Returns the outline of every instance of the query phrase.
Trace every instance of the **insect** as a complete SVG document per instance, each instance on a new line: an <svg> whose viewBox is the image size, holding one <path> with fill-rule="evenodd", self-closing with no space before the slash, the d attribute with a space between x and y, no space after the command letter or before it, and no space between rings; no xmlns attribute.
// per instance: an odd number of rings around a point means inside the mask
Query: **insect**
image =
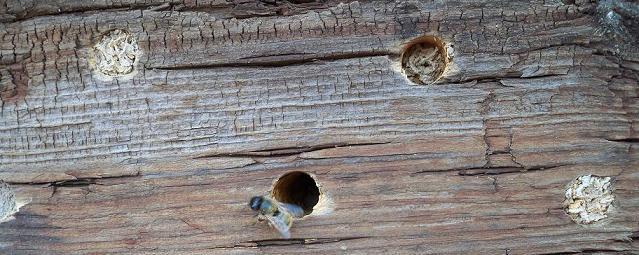
<svg viewBox="0 0 639 255"><path fill-rule="evenodd" d="M279 202L267 196L254 196L249 203L250 208L258 213L258 219L262 220L265 218L271 226L278 230L284 238L290 238L290 233L289 231L295 218L300 218L304 215L304 211L301 207L297 205Z"/></svg>

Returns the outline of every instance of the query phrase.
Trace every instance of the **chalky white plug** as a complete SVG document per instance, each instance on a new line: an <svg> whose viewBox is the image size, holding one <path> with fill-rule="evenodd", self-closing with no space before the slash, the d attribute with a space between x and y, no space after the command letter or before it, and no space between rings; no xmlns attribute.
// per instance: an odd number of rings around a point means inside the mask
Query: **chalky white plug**
<svg viewBox="0 0 639 255"><path fill-rule="evenodd" d="M19 211L20 207L24 205L23 203L18 203L15 194L11 187L6 183L0 179L0 223L12 220L14 218L13 215Z"/></svg>
<svg viewBox="0 0 639 255"><path fill-rule="evenodd" d="M612 206L614 199L612 185L610 177L602 177L590 175L585 175L579 177L571 182L566 190L565 194L564 209L574 222L582 224L589 224L606 218Z"/></svg>
<svg viewBox="0 0 639 255"><path fill-rule="evenodd" d="M108 80L116 77L131 76L135 74L135 67L140 58L141 54L136 38L131 34L123 30L113 30L104 35L98 43L94 45L90 62L100 78Z"/></svg>

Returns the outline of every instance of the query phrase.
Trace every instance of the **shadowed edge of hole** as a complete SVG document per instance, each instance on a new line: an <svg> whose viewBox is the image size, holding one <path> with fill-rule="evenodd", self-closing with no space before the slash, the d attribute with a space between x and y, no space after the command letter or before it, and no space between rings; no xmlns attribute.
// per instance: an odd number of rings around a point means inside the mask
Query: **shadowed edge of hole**
<svg viewBox="0 0 639 255"><path fill-rule="evenodd" d="M295 171L293 172L289 172L283 175L278 179L273 187L271 194L273 198L280 202L298 205L303 208L305 216L312 213L315 206L319 202L320 196L320 190L314 178L307 173L299 171Z"/></svg>
<svg viewBox="0 0 639 255"><path fill-rule="evenodd" d="M403 47L400 59L401 68L408 79L417 84L426 85L437 82L443 75L447 68L450 61L445 42L439 37L432 35L422 35L411 40ZM435 70L431 75L430 80L428 83L423 82L421 76L417 71L412 69L407 63L410 57L420 48L435 48L441 60L440 67Z"/></svg>

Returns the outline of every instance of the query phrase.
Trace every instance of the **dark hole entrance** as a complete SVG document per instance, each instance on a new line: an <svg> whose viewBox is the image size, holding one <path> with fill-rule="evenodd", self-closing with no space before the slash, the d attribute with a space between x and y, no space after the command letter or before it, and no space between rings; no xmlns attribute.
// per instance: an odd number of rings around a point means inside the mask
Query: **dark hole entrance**
<svg viewBox="0 0 639 255"><path fill-rule="evenodd" d="M290 172L280 177L274 186L272 193L273 198L280 202L288 203L297 205L303 208L306 216L313 211L313 207L318 203L320 192L314 179L309 174L298 171L294 172Z"/></svg>

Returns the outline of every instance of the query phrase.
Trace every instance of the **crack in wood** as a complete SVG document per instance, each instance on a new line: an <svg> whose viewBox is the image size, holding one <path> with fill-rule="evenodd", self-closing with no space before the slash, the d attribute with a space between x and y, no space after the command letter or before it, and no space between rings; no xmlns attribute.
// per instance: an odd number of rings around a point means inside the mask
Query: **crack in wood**
<svg viewBox="0 0 639 255"><path fill-rule="evenodd" d="M613 241L638 237L632 198L605 230L575 228L555 202L563 180L582 172L606 175L618 173L621 195L633 198L636 179L633 130L637 63L625 61L628 70L608 85L620 92L625 119L619 113L619 101L600 84L621 68L614 57L630 58L627 52L616 53L614 44L595 34L596 16L583 11L596 3L562 6L560 1L495 3L481 6L464 1L450 1L444 6L436 1L357 1L330 8L334 0L317 1L318 11L301 12L286 1L263 0L264 8L256 0L228 1L122 1L117 3L73 1L9 1L0 19L7 26L2 57L5 64L32 56L23 70L33 84L24 104L5 104L2 108L2 176L15 181L33 181L51 185L44 187L22 185L20 193L35 200L15 222L1 226L0 239L9 243L6 254L50 253L196 253L210 247L235 251L292 253L297 250L335 251L348 244L348 254L383 250L404 253L524 253L591 251L596 248L633 249ZM250 231L246 200L248 194L268 187L274 176L289 169L315 172L335 194L341 210L325 220L317 218L297 229L298 237L324 237L289 240L255 240L270 237L272 233ZM85 71L83 50L103 29L124 28L134 31L147 49L146 65L190 69L197 64L202 70L144 72L133 80L105 84L93 82ZM348 56L348 52L370 52L401 47L406 39L426 33L439 34L455 45L455 59L460 69L447 75L451 81L471 79L469 84L446 83L426 88L410 86L397 70L391 54ZM333 142L395 141L389 145L335 149ZM303 245L344 241L350 236L370 235L372 226L376 236L359 241L309 246ZM12 23L16 12L47 17ZM119 180L116 175L133 174L139 168L145 177ZM482 116L478 110L490 88L495 98L486 98ZM45 197L60 186L58 194L48 202ZM549 112L544 104L552 93L554 97ZM604 141L602 137L617 138L622 145ZM113 180L90 179L109 174ZM418 171L433 172L412 178ZM11 87L10 74L2 80ZM275 17L232 20L271 15ZM79 8L94 8L80 14Z"/></svg>
<svg viewBox="0 0 639 255"><path fill-rule="evenodd" d="M250 241L247 243L254 243L256 247L275 246L300 245L322 244L331 243L368 238L370 238L366 236L359 237L348 237L326 238L303 238L281 239L267 239Z"/></svg>
<svg viewBox="0 0 639 255"><path fill-rule="evenodd" d="M569 164L560 164L562 165L557 165L539 166L531 168L521 167L491 167L471 168L459 169L461 168L453 169L430 170L414 172L414 174L429 173L455 172L458 172L458 175L463 176L476 176L493 175L497 175L513 173L522 173L536 171L541 171L550 170L561 167L573 166Z"/></svg>
<svg viewBox="0 0 639 255"><path fill-rule="evenodd" d="M632 242L639 241L639 231L635 231L628 237L630 238Z"/></svg>
<svg viewBox="0 0 639 255"><path fill-rule="evenodd" d="M324 5L312 6L304 8L292 8L293 5L280 6L274 7L261 6L264 12L260 12L257 10L237 10L238 3L233 3L204 6L188 6L182 3L173 1L168 3L131 2L128 6L117 5L93 6L86 6L80 5L67 7L67 6L51 4L49 5L33 7L17 12L11 12L5 13L11 18L4 18L0 22L4 23L15 22L22 22L37 18L46 17L53 17L67 15L72 15L79 16L105 12L142 11L146 11L161 12L165 11L170 12L187 12L210 13L215 11L234 10L229 12L233 15L226 17L217 17L220 18L229 18L244 19L256 17L260 17L281 15L283 11L282 8L287 8L289 15L296 13L300 13L306 10L319 9L329 7L329 5ZM293 6L300 6L296 4Z"/></svg>
<svg viewBox="0 0 639 255"><path fill-rule="evenodd" d="M246 1L242 3L229 2L225 4L214 4L206 6L204 5L194 6L175 1L167 3L162 3L158 4L150 2L130 2L128 6L122 3L118 5L92 6L76 5L78 6L68 6L51 4L38 6L15 12L7 12L8 17L0 20L3 23L28 21L32 19L51 16L51 17L67 15L74 15L79 16L105 12L142 11L165 12L185 12L208 13L221 13L225 11L230 15L216 18L225 19L229 19L234 18L238 20L252 18L284 15L285 16L302 13L312 10L328 8L336 4L336 2L329 3L324 1L316 3L297 3L293 1L281 1L259 4L260 1Z"/></svg>
<svg viewBox="0 0 639 255"><path fill-rule="evenodd" d="M51 183L51 186L56 187L83 187L88 186L92 184L96 184L96 178L83 178L79 179L73 180L68 180L56 182Z"/></svg>
<svg viewBox="0 0 639 255"><path fill-rule="evenodd" d="M272 68L290 66L312 64L316 64L323 61L334 61L346 59L353 59L375 57L386 56L390 57L397 56L397 53L390 51L359 51L361 52L341 53L333 53L317 56L306 56L298 54L288 55L281 55L287 57L292 56L292 58L276 60L258 60L261 58L272 56L258 56L247 58L240 58L240 60L256 60L254 61L241 61L220 63L202 64L190 64L167 66L147 66L146 69L155 70L185 70L200 69L223 68L241 67L260 68Z"/></svg>
<svg viewBox="0 0 639 255"><path fill-rule="evenodd" d="M55 8L55 6L46 6L55 9L45 10L39 10L29 9L11 14L15 17L13 20L8 20L11 22L22 22L37 18L52 16L53 17L64 15L72 15L79 16L102 12L134 11L137 10L155 10L157 7L159 10L163 10L166 4L162 4L144 5L145 4L138 5L134 4L129 6L123 7L110 7L106 6L101 8L87 7L77 7L73 9L68 10L64 10L59 7ZM6 21L2 23L7 23Z"/></svg>
<svg viewBox="0 0 639 255"><path fill-rule="evenodd" d="M314 55L319 53L312 53L300 52L298 53L290 53L270 54L266 54L258 56L254 56L244 57L238 58L241 60L259 59L263 58L274 57L303 57L309 55Z"/></svg>
<svg viewBox="0 0 639 255"><path fill-rule="evenodd" d="M569 166L565 164L563 165L554 165L539 167L532 168L518 167L493 167L481 168L457 169L451 171L458 171L458 175L463 176L469 176L492 175L496 175L512 173L518 173L534 171L545 170L549 170L560 167Z"/></svg>
<svg viewBox="0 0 639 255"><path fill-rule="evenodd" d="M639 138L621 138L619 139L605 139L608 141L612 142L629 143L639 143Z"/></svg>
<svg viewBox="0 0 639 255"><path fill-rule="evenodd" d="M77 177L72 180L67 180L57 181L57 180L42 182L6 182L14 185L20 185L18 184L27 185L48 185L52 187L81 187L88 186L92 184L97 184L97 180L119 179L132 178L142 177L142 173L139 171L134 174L126 174L110 176L98 177ZM66 173L69 175L73 176L73 175Z"/></svg>
<svg viewBox="0 0 639 255"><path fill-rule="evenodd" d="M232 245L228 245L216 246L208 249L226 249L249 248L272 247L282 246L301 245L325 244L332 243L336 243L344 241L363 239L370 238L370 236L359 236L357 237L346 237L324 238L301 238L279 239L271 239L253 240L242 242Z"/></svg>
<svg viewBox="0 0 639 255"><path fill-rule="evenodd" d="M218 157L277 157L292 156L307 152L317 151L325 149L345 147L364 146L387 144L390 144L387 142L374 142L372 143L339 143L319 145L314 146L294 147L289 147L273 148L260 150L256 150L244 152L224 153L200 156L192 158L194 159L198 159Z"/></svg>
<svg viewBox="0 0 639 255"><path fill-rule="evenodd" d="M577 251L560 252L542 253L538 254L541 255L561 255L580 254L599 254L611 252L615 254L616 254L620 253L618 252L631 251L627 249L606 249L601 248L597 249L581 249Z"/></svg>
<svg viewBox="0 0 639 255"><path fill-rule="evenodd" d="M10 65L6 67L8 71L10 78L10 83L14 86L7 88L3 87L0 83L0 101L4 104L5 102L9 103L18 101L24 99L26 96L28 91L29 77L25 69L25 63L22 61Z"/></svg>
<svg viewBox="0 0 639 255"><path fill-rule="evenodd" d="M492 90L489 90L487 96L482 100L480 105L479 112L482 116L483 138L486 147L485 152L485 166L490 166L490 160L489 156L492 152L490 144L488 140L488 129L489 131L488 122L489 120L487 115L490 110L490 105L493 100L495 100L495 95Z"/></svg>
<svg viewBox="0 0 639 255"><path fill-rule="evenodd" d="M535 171L541 171L552 170L556 168L570 166L574 166L570 164L562 164L560 165L538 166L533 168L519 167L491 167L469 168L443 169L430 170L418 171L411 173L414 174L434 173L457 172L461 176L485 176L506 174L513 173L523 173Z"/></svg>

